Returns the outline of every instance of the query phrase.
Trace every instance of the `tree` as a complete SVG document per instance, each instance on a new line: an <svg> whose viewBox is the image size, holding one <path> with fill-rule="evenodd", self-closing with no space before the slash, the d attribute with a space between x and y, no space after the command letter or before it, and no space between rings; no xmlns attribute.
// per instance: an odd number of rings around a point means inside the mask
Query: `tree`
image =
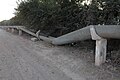
<svg viewBox="0 0 120 80"><path fill-rule="evenodd" d="M43 31L47 33L51 33L52 32L59 35L59 36L70 32L84 27L90 25L95 25L102 24L100 25L107 24L120 24L120 0L91 0L89 4L85 3L82 2L86 0L25 0L20 2L19 1L18 7L16 10L16 15L19 20L20 22L21 20L21 24L25 25L26 27L31 28L35 30L39 30Z"/></svg>

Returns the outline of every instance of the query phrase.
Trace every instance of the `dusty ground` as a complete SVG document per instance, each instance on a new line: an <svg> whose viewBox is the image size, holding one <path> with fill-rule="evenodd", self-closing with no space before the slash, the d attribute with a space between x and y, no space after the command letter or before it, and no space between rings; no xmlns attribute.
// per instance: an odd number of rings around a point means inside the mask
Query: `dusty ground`
<svg viewBox="0 0 120 80"><path fill-rule="evenodd" d="M85 47L78 47L60 46L54 46L54 45L43 42L44 41L33 42L26 38L22 36L21 37L4 31L2 30L0 30L0 73L0 80L120 80L120 72L118 71L112 70L107 67L110 67L105 64L103 66L97 67L94 66L94 54L93 50L89 49L88 49Z"/></svg>

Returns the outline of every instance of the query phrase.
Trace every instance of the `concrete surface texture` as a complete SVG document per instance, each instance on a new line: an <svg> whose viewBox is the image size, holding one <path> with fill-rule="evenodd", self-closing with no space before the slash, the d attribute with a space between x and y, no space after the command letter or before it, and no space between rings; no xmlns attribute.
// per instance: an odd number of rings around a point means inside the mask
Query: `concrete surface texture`
<svg viewBox="0 0 120 80"><path fill-rule="evenodd" d="M120 33L120 25L92 25L85 27L81 29L74 31L64 35L54 39L52 42L52 43L56 45L60 45L74 42L86 40L92 39L91 36L90 28L93 27L94 27L96 32L99 36L104 38L107 39L111 38L116 39L120 39L120 35L119 37Z"/></svg>
<svg viewBox="0 0 120 80"><path fill-rule="evenodd" d="M113 72L105 67L95 67L94 63L94 59L93 52L88 50L86 51L82 51L82 49L72 48L65 47L59 46L54 46L50 44L48 44L42 41L38 42L32 42L32 41L20 36L14 35L10 33L0 30L0 80L120 80L120 73L118 72ZM93 60L89 59L91 58L91 55Z"/></svg>

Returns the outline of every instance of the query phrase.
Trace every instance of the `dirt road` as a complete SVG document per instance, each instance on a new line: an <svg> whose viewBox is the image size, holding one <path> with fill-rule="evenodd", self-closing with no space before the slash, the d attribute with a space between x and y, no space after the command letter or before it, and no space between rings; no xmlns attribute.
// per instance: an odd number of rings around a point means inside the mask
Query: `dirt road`
<svg viewBox="0 0 120 80"><path fill-rule="evenodd" d="M33 42L25 38L25 37L14 35L10 33L0 29L0 80L120 80L120 73L118 72L112 72L110 69L109 71L105 65L105 67L103 66L98 67L94 66L94 56L93 51L89 50L87 50L84 48L73 47L55 46L46 43L42 41L37 42Z"/></svg>
<svg viewBox="0 0 120 80"><path fill-rule="evenodd" d="M29 42L26 42L28 41L18 36L13 35L2 30L0 30L0 80L71 80L71 78L67 77L64 73L54 66L49 62L41 56L40 57L32 46L29 46ZM42 54L42 51L38 52L40 53L41 52Z"/></svg>

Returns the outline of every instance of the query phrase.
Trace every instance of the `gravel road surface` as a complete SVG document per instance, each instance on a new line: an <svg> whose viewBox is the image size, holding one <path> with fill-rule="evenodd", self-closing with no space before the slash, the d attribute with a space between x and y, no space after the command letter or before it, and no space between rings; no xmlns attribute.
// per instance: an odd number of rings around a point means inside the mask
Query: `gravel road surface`
<svg viewBox="0 0 120 80"><path fill-rule="evenodd" d="M21 38L23 37L12 35L11 33L5 32L6 31L0 29L0 80L73 80L67 76L61 71L56 67L54 66L49 62L41 56L38 55L36 50L32 47L32 45L30 46L26 39ZM40 54L40 51L39 52ZM41 52L42 54L42 51Z"/></svg>

